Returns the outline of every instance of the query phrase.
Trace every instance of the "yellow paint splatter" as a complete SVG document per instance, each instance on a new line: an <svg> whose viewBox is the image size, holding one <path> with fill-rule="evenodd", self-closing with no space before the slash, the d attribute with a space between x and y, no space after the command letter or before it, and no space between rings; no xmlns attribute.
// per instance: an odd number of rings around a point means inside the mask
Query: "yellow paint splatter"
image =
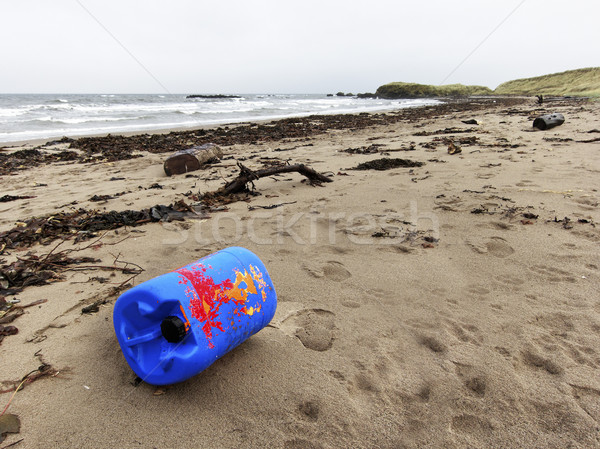
<svg viewBox="0 0 600 449"><path fill-rule="evenodd" d="M236 279L231 289L224 291L224 294L230 299L234 299L239 304L245 303L247 299L248 293L256 295L257 291L251 276L245 269L243 275L240 271L236 272ZM246 285L245 290L238 287L243 281Z"/></svg>

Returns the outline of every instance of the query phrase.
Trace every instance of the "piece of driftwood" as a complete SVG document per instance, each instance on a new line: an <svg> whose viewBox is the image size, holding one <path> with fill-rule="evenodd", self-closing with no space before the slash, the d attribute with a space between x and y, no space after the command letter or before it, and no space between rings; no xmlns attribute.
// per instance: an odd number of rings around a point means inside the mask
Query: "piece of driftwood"
<svg viewBox="0 0 600 449"><path fill-rule="evenodd" d="M563 115L559 113L553 114L548 114L540 116L535 119L533 123L533 127L542 130L546 130L563 124L565 120Z"/></svg>
<svg viewBox="0 0 600 449"><path fill-rule="evenodd" d="M165 173L169 176L176 174L182 174L200 169L202 165L206 164L212 161L220 160L223 156L223 153L220 147L211 143L206 144L179 151L175 153L165 160L164 165Z"/></svg>
<svg viewBox="0 0 600 449"><path fill-rule="evenodd" d="M313 169L303 164L283 165L273 166L254 171L250 169L238 162L238 167L240 168L240 172L237 177L216 191L210 194L210 196L225 196L247 191L247 184L261 178L270 176L281 173L298 172L306 177L313 183L330 182L334 181L326 176L317 172Z"/></svg>

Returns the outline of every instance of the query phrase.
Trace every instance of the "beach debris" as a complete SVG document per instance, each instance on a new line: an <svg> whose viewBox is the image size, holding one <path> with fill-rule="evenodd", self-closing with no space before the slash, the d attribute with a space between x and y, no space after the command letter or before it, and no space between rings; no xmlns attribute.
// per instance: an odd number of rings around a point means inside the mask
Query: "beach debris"
<svg viewBox="0 0 600 449"><path fill-rule="evenodd" d="M293 201L291 202L285 202L264 206L248 206L248 210L250 211L258 209L263 209L268 210L277 208L286 205L294 204L298 201Z"/></svg>
<svg viewBox="0 0 600 449"><path fill-rule="evenodd" d="M28 199L35 198L35 196L17 196L9 195L5 195L1 197L0 198L0 203L7 202L11 202L17 200L24 199Z"/></svg>
<svg viewBox="0 0 600 449"><path fill-rule="evenodd" d="M415 136L429 136L443 134L448 134L465 133L474 132L478 131L474 128L464 128L450 127L441 130L429 131L423 131L413 134Z"/></svg>
<svg viewBox="0 0 600 449"><path fill-rule="evenodd" d="M490 212L486 207L482 206L481 207L472 209L471 212L473 214L493 214L493 212Z"/></svg>
<svg viewBox="0 0 600 449"><path fill-rule="evenodd" d="M36 300L28 304L24 305L14 305L17 303L7 301L4 296L0 296L0 324L4 325L13 322L17 318L25 313L24 310L26 308L41 304L47 302L47 299L42 299ZM6 334L13 331L5 329Z"/></svg>
<svg viewBox="0 0 600 449"><path fill-rule="evenodd" d="M577 141L580 143L588 143L599 142L600 140L600 138L595 138L591 139Z"/></svg>
<svg viewBox="0 0 600 449"><path fill-rule="evenodd" d="M24 149L22 150L18 150L11 153L0 153L0 175L4 175L17 170L21 170L30 167L54 162L73 161L77 159L78 155L75 151L65 151L48 153L44 153L37 149Z"/></svg>
<svg viewBox="0 0 600 449"><path fill-rule="evenodd" d="M383 145L377 144L373 144L368 147L356 148L348 148L340 151L347 153L352 154L368 154L379 153L379 147Z"/></svg>
<svg viewBox="0 0 600 449"><path fill-rule="evenodd" d="M38 256L30 253L9 264L3 264L0 268L0 295L13 295L18 293L28 286L39 285L44 285L48 283L63 280L63 273L67 271L116 271L128 275L132 275L126 282L143 272L143 268L134 263L119 260L119 255L115 258L112 265L105 265L99 264L102 260L86 256L71 257L70 254L97 247L105 234L98 239L86 246L72 249L56 250L65 242L64 240L54 247L49 253ZM6 306L5 302L0 301L0 322L5 323L4 309L17 310L46 302L46 299L35 301L25 306L16 305ZM118 242L105 245L115 245L126 239L122 239Z"/></svg>
<svg viewBox="0 0 600 449"><path fill-rule="evenodd" d="M459 145L458 147L453 141L450 141L448 145L448 149L447 150L449 155L459 154L463 151L462 150Z"/></svg>
<svg viewBox="0 0 600 449"><path fill-rule="evenodd" d="M66 238L75 237L76 242L94 237L101 231L117 229L123 227L132 227L151 222L169 222L175 220L181 221L186 217L197 217L200 215L181 199L168 206L160 205L138 211L133 210L102 212L95 210L87 210L82 208L69 212L60 212L50 215L35 217L17 223L16 227L0 233L0 254L7 249L12 249L32 246L36 243L47 244L59 238Z"/></svg>
<svg viewBox="0 0 600 449"><path fill-rule="evenodd" d="M18 329L14 326L10 325L8 326L0 325L0 343L2 342L5 336L15 335L18 333Z"/></svg>
<svg viewBox="0 0 600 449"><path fill-rule="evenodd" d="M22 390L25 386L41 378L50 376L54 377L58 375L60 371L68 371L68 367L61 370L57 370L50 364L45 361L40 348L34 355L41 363L37 369L31 371L18 380L8 380L0 381L0 394L14 392L7 405L5 406L3 414L7 410L11 403L15 393Z"/></svg>
<svg viewBox="0 0 600 449"><path fill-rule="evenodd" d="M540 216L532 213L527 212L522 214L525 219L528 219L533 220L538 218Z"/></svg>
<svg viewBox="0 0 600 449"><path fill-rule="evenodd" d="M89 201L94 202L100 202L105 201L119 197L126 194L131 193L131 191L124 191L109 195L110 194L102 195L98 195L96 194L89 198Z"/></svg>
<svg viewBox="0 0 600 449"><path fill-rule="evenodd" d="M82 314L90 314L98 312L99 310L100 305L103 305L109 302L109 298L104 298L95 301L91 304L82 308L81 311Z"/></svg>
<svg viewBox="0 0 600 449"><path fill-rule="evenodd" d="M376 159L359 164L351 169L358 170L376 170L380 171L403 167L420 167L424 165L424 163L419 161L415 161L407 159L395 158L382 158L380 159Z"/></svg>
<svg viewBox="0 0 600 449"><path fill-rule="evenodd" d="M466 120L462 120L462 123L470 125L478 125L478 124L477 120L473 119L470 119Z"/></svg>
<svg viewBox="0 0 600 449"><path fill-rule="evenodd" d="M41 257L29 254L24 257L20 257L14 262L0 266L0 295L13 295L22 291L26 286L44 285L50 282L61 280L60 269L68 266L86 263L95 263L100 261L94 258L86 257L71 258L66 256L66 252L58 252L53 254L48 254Z"/></svg>
<svg viewBox="0 0 600 449"><path fill-rule="evenodd" d="M183 174L188 172L197 170L211 163L218 162L223 156L223 152L220 147L213 143L206 144L178 151L166 159L163 165L165 173L169 176L176 174Z"/></svg>
<svg viewBox="0 0 600 449"><path fill-rule="evenodd" d="M225 203L237 201L242 198L235 195L240 194L255 194L253 181L266 177L282 173L298 172L308 178L311 185L319 185L324 182L333 182L333 180L326 176L303 164L294 164L284 163L267 167L257 170L251 170L239 162L237 164L240 170L240 172L237 177L216 191L207 193L202 196L202 202L209 206L217 202ZM247 189L249 183L251 186L252 190Z"/></svg>
<svg viewBox="0 0 600 449"><path fill-rule="evenodd" d="M563 115L559 113L552 114L548 114L540 116L534 119L533 123L533 127L542 130L546 130L563 124L565 120Z"/></svg>
<svg viewBox="0 0 600 449"><path fill-rule="evenodd" d="M467 136L458 138L440 137L438 136L433 139L434 142L440 142L448 146L450 143L457 142L461 145L474 145L479 143L479 138L476 136Z"/></svg>
<svg viewBox="0 0 600 449"><path fill-rule="evenodd" d="M557 217L555 216L553 221L556 223L561 223L561 224L563 228L564 229L568 230L573 228L573 225L571 224L571 220L569 217L565 217L561 220L557 219Z"/></svg>
<svg viewBox="0 0 600 449"><path fill-rule="evenodd" d="M18 416L13 414L7 413L3 413L0 417L0 442L4 441L8 433L20 433L20 420Z"/></svg>

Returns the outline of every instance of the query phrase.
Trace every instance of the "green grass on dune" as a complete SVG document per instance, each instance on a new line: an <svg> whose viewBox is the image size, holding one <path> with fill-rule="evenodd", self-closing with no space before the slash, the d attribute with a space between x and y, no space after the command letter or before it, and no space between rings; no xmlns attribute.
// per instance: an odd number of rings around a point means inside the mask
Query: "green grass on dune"
<svg viewBox="0 0 600 449"><path fill-rule="evenodd" d="M376 95L383 98L412 98L435 97L453 97L483 95L519 95L528 96L539 95L562 96L600 97L600 67L578 69L530 78L513 80L501 84L493 91L487 87L483 86L455 84L438 86L414 83L394 82L380 86L376 91Z"/></svg>
<svg viewBox="0 0 600 449"><path fill-rule="evenodd" d="M530 78L513 80L501 84L495 89L494 93L500 95L545 95L568 96L600 96L600 67L573 70L552 74Z"/></svg>
<svg viewBox="0 0 600 449"><path fill-rule="evenodd" d="M437 86L414 83L392 82L379 87L376 92L376 95L383 98L410 98L433 97L463 96L480 95L489 95L493 93L492 89L482 86L467 86L460 84L443 85Z"/></svg>

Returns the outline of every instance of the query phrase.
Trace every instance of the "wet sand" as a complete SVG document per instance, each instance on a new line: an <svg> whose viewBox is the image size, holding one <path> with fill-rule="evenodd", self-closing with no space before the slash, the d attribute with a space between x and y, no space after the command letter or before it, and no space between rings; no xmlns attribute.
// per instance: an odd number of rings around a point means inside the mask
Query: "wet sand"
<svg viewBox="0 0 600 449"><path fill-rule="evenodd" d="M90 162L65 161L14 170L0 178L3 194L34 197L0 204L0 233L29 218L78 208L106 210L138 210L183 199L191 205L200 194L215 190L238 174L237 160L254 170L278 160L305 164L332 177L333 182L313 187L296 172L254 181L260 196L226 205L228 209L169 223L149 223L107 232L97 244L75 253L100 259L99 265L112 266L116 260L133 262L145 270L132 281L137 284L231 245L248 247L264 261L278 292L278 309L271 324L202 373L182 383L166 387L134 385L135 375L124 360L112 327L113 289L129 277L128 273L101 271L64 271L64 280L26 288L15 296L22 306L46 298L10 323L20 330L0 343L0 403L3 409L21 378L46 363L50 374L25 384L7 410L21 418L21 433L8 435L0 447L18 441L17 448L268 447L280 448L397 447L599 447L600 394L599 205L600 142L580 142L598 137L600 105L596 102L560 101L538 105L534 99L431 109L429 113L353 126L324 126L311 133L221 141L226 158L211 168L167 178L161 165L169 153L152 153L135 146L137 158L104 162L101 156ZM382 156L424 162L421 167L358 171L351 168ZM4 265L28 254L45 255L56 246L57 242L3 251ZM534 116L551 112L564 113L564 125L545 131L532 130ZM68 150L68 142L40 149L45 155ZM60 248L84 248L95 240L63 243ZM106 300L95 313L82 314L82 307ZM92 195L121 195L103 202L90 202ZM450 140L462 152L448 154ZM474 118L477 125L462 122Z"/></svg>

